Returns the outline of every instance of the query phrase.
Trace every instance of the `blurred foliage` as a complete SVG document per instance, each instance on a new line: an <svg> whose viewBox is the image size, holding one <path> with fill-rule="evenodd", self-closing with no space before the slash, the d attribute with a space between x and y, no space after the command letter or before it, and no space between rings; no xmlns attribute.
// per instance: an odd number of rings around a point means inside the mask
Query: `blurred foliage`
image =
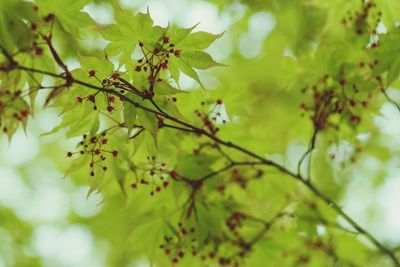
<svg viewBox="0 0 400 267"><path fill-rule="evenodd" d="M60 0L37 0L32 2L5 0L0 2L0 127L10 140L19 127L26 128L32 116L44 107L58 112L61 122L43 136L48 139L55 134L61 139L41 146L41 157L51 160L76 186L89 185L88 199L97 194L102 195L101 211L90 218L71 213L68 222L82 224L89 228L97 243L107 243L106 266L136 266L131 262L144 259L152 266L300 266L391 266L395 261L391 249L398 245L378 241L391 252L376 247L366 233L348 224L323 197L341 203L352 181L352 171L366 168L364 160L372 156L385 163L395 155L396 149L386 145L374 119L383 103L389 102L400 109L388 90L397 88L400 65L398 54L400 39L398 26L400 2L393 0L358 1L346 0L329 1L325 0L208 0L218 7L219 13L234 18L234 9L240 7L242 14L232 20L224 33L214 34L173 24L164 27L154 24L151 14L125 8L118 1ZM46 261L29 248L35 224L19 218L12 209L0 209L0 255L8 266L43 266ZM98 24L82 7L107 3L116 23L108 25ZM281 169L258 162L254 157L232 147L232 143L278 163ZM366 177L376 187L383 183L387 174L385 167ZM76 146L62 144L65 139L72 139ZM309 190L314 185L324 197ZM343 153L344 143L352 148ZM299 171L301 176L287 175ZM228 55L217 61L227 50ZM361 133L370 137L360 139ZM251 161L255 164L236 164Z"/></svg>

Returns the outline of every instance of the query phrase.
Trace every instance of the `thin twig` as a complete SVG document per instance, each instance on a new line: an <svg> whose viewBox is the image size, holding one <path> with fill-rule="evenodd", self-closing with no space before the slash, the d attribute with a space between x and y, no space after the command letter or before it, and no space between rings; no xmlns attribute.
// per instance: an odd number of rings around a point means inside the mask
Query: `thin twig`
<svg viewBox="0 0 400 267"><path fill-rule="evenodd" d="M310 179L311 171L311 162L312 152L315 148L316 138L317 140L318 128L316 127L314 127L313 133L310 140L307 151L306 151L298 162L297 171L300 176L301 172L301 167L303 162L307 156L307 155L311 155L309 156L308 169L308 175L307 179Z"/></svg>
<svg viewBox="0 0 400 267"><path fill-rule="evenodd" d="M382 92L387 100L391 103L400 111L400 104L393 100L386 92L386 90L382 90Z"/></svg>

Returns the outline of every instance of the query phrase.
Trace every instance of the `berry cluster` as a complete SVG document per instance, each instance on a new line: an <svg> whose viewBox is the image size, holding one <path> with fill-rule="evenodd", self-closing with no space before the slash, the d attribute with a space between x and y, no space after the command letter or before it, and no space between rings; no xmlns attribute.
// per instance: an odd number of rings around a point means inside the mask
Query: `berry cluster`
<svg viewBox="0 0 400 267"><path fill-rule="evenodd" d="M151 196L153 196L157 193L161 193L164 188L164 190L169 186L169 182L167 178L169 171L166 170L167 163L162 162L158 162L154 156L148 156L147 159L148 162L142 168L143 172L142 176L145 177L139 179L135 182L130 185L132 189L137 189L139 185L145 185L152 186L150 193Z"/></svg>
<svg viewBox="0 0 400 267"><path fill-rule="evenodd" d="M45 39L46 35L42 33L39 29L43 27L47 26L47 29L51 31L53 27L55 16L53 13L49 13L44 17L40 20L38 20L30 24L30 28L32 41L32 45L30 48L31 51L34 51L34 54L39 57L43 55L44 51L42 47L43 43L44 44L43 40ZM34 6L34 11L37 13L39 9L37 6Z"/></svg>
<svg viewBox="0 0 400 267"><path fill-rule="evenodd" d="M248 183L252 180L261 178L264 174L263 170L256 169L256 173L252 175L250 175L242 173L239 169L235 168L230 172L230 174L229 179L218 186L218 191L223 195L228 185L232 184L236 184L240 187L244 189L245 189Z"/></svg>
<svg viewBox="0 0 400 267"><path fill-rule="evenodd" d="M135 68L135 72L145 72L149 71L148 78L148 83L149 81L151 92L153 86L155 82L161 82L164 80L158 77L159 72L162 70L167 70L170 56L173 55L176 57L180 57L181 53L181 50L175 49L175 45L172 43L170 43L170 38L164 35L154 49L149 49L141 42L139 42L139 46L142 52L143 57L137 60L137 64Z"/></svg>
<svg viewBox="0 0 400 267"><path fill-rule="evenodd" d="M201 102L202 108L202 110L195 110L195 113L197 117L201 119L201 123L203 128L208 132L213 135L216 135L217 133L220 129L216 126L220 120L222 123L226 123L226 122L222 117L221 109L223 104L222 100L218 99L207 112L205 109L206 104L205 102Z"/></svg>
<svg viewBox="0 0 400 267"><path fill-rule="evenodd" d="M308 104L304 103L299 104L301 109L310 114L310 117L313 122L315 129L322 130L331 127L338 130L339 126L338 122L343 119L345 119L351 124L355 126L361 122L361 118L359 115L359 109L368 107L368 102L372 97L372 93L366 94L359 94L360 92L356 84L348 84L344 78L337 81L326 75L315 84L302 90L303 93L312 93L312 103ZM334 115L338 115L335 122L331 119Z"/></svg>
<svg viewBox="0 0 400 267"><path fill-rule="evenodd" d="M170 236L164 236L164 243L160 245L160 249L164 250L164 254L170 258L172 263L175 264L179 263L179 261L183 259L186 255L190 255L194 257L198 255L198 246L199 242L196 238L196 229L193 227L185 227L182 222L179 222L177 229L174 229L174 234Z"/></svg>
<svg viewBox="0 0 400 267"><path fill-rule="evenodd" d="M25 123L30 113L28 104L24 100L21 95L21 91L12 92L8 90L3 90L5 91L0 90L0 127L4 133L9 133L15 130L19 123Z"/></svg>
<svg viewBox="0 0 400 267"><path fill-rule="evenodd" d="M377 10L376 5L373 1L363 1L360 10L354 11L355 12L348 11L346 17L342 19L341 23L346 27L352 28L357 35L370 34L376 35L377 31L376 30L378 26L382 19L382 12Z"/></svg>
<svg viewBox="0 0 400 267"><path fill-rule="evenodd" d="M298 265L305 265L309 264L311 260L310 258L309 251L312 250L316 250L321 252L334 259L338 259L335 251L334 246L331 241L325 241L325 243L322 239L319 238L312 240L306 240L305 245L308 249L308 253L301 252L297 257L296 261Z"/></svg>
<svg viewBox="0 0 400 267"><path fill-rule="evenodd" d="M248 253L251 249L251 243L247 242L240 232L246 217L245 215L239 212L232 212L225 220L225 224L227 228L227 232L219 233L215 235L209 236L203 239L198 239L195 227L187 227L181 222L178 223L178 227L171 230L172 234L164 236L164 243L159 246L171 260L172 263L176 264L187 255L190 255L210 264L215 265L216 262L219 266L226 266L239 267L239 263Z"/></svg>
<svg viewBox="0 0 400 267"><path fill-rule="evenodd" d="M96 76L96 71L91 69L88 73L89 77L93 77L98 80L101 84L103 88L110 90L108 91L98 91L94 94L84 96L80 96L76 97L76 102L80 104L84 101L89 102L93 104L93 110L97 110L98 108L96 99L97 95L102 94L104 97L106 104L106 110L111 114L116 108L116 104L117 100L122 101L120 102L125 102L125 97L120 97L118 98L111 94L110 92L115 89L120 88L121 84L119 81L120 77L120 73L114 73L109 77L105 79L101 80ZM125 90L121 89L119 93L125 93Z"/></svg>
<svg viewBox="0 0 400 267"><path fill-rule="evenodd" d="M228 240L227 236L225 238L217 236L209 237L200 241L196 235L196 227L187 227L180 221L177 228L172 230L173 234L171 235L164 236L164 243L159 246L163 250L165 255L168 256L173 264L178 264L183 259L188 256L197 257L201 260L208 263L213 264L217 263L221 266L226 266L239 267L239 261L233 259L237 257L235 254L233 257L223 256L219 255L219 249L223 244L227 244L230 242L237 244L237 240Z"/></svg>
<svg viewBox="0 0 400 267"><path fill-rule="evenodd" d="M118 156L118 150L107 150L106 147L108 143L108 140L106 136L106 130L104 132L98 135L94 135L90 137L84 134L82 140L77 147L81 150L74 152L67 152L67 157L71 158L75 154L86 155L90 155L90 165L89 163L90 171L90 176L94 176L96 167L97 167L106 172L107 168L103 162L108 158L105 156L111 155L113 158Z"/></svg>

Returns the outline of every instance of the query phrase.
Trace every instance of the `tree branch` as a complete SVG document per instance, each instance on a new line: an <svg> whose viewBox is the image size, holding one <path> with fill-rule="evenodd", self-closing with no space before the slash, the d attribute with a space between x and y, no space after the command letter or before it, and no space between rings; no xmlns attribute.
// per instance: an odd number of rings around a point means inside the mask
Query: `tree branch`
<svg viewBox="0 0 400 267"><path fill-rule="evenodd" d="M169 115L168 113L162 112L145 107L130 99L125 97L127 102L128 102L136 107L164 118L190 130L194 133L206 136L220 145L240 152L252 158L259 160L262 165L269 166L298 181L302 184L316 196L334 210L350 224L359 233L364 236L369 240L385 255L389 256L395 266L400 267L400 263L393 251L387 248L370 233L367 231L356 222L337 204L331 199L314 186L309 179L304 179L299 172L298 174L292 172L285 167L271 160L265 158L245 148L231 142L223 140L216 136L196 126ZM125 96L116 91L92 85L82 81L74 79L71 75L73 82L98 91L115 95L116 96L123 97ZM45 71L17 65L18 69L34 73L38 73L65 80L69 78L62 75Z"/></svg>

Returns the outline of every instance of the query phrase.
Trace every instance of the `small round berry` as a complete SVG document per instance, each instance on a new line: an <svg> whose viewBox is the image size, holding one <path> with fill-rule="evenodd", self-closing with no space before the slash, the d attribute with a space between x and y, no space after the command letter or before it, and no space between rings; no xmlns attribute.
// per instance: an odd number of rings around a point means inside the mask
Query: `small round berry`
<svg viewBox="0 0 400 267"><path fill-rule="evenodd" d="M180 57L181 55L181 50L178 50L178 49L174 51L174 55L177 57Z"/></svg>
<svg viewBox="0 0 400 267"><path fill-rule="evenodd" d="M166 69L168 68L168 64L164 62L160 64L161 68L165 70Z"/></svg>
<svg viewBox="0 0 400 267"><path fill-rule="evenodd" d="M168 36L163 36L163 42L165 43L169 43L170 40Z"/></svg>
<svg viewBox="0 0 400 267"><path fill-rule="evenodd" d="M115 80L118 80L120 78L120 74L118 73L113 73L111 78Z"/></svg>
<svg viewBox="0 0 400 267"><path fill-rule="evenodd" d="M95 103L95 96L93 95L89 95L87 99L88 99L90 102Z"/></svg>
<svg viewBox="0 0 400 267"><path fill-rule="evenodd" d="M43 55L43 49L41 48L36 48L35 51L35 55L39 56Z"/></svg>
<svg viewBox="0 0 400 267"><path fill-rule="evenodd" d="M171 170L169 173L169 174L172 178L176 178L178 175L178 174L175 170Z"/></svg>

